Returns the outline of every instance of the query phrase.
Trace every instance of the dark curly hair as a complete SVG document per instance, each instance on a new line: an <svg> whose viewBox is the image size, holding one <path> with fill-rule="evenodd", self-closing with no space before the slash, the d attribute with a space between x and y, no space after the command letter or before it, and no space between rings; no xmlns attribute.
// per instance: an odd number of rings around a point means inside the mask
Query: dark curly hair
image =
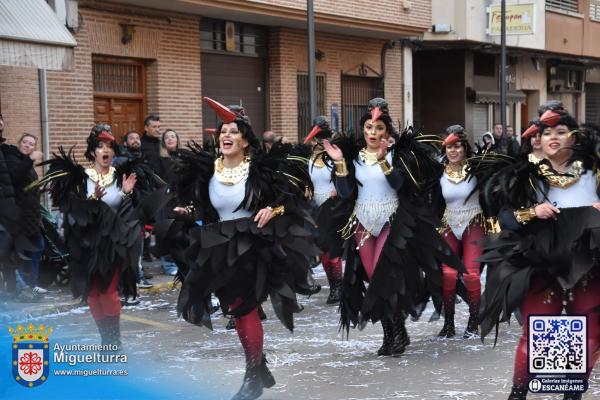
<svg viewBox="0 0 600 400"><path fill-rule="evenodd" d="M107 124L96 124L92 129L87 139L87 148L84 154L85 158L92 163L95 159L94 152L98 148L100 144L100 140L97 139L101 132L105 131L112 134L111 126ZM115 153L117 155L119 150L117 143L113 139L110 144Z"/></svg>
<svg viewBox="0 0 600 400"><path fill-rule="evenodd" d="M473 154L473 152L468 140L468 138L464 132L465 131L455 131L448 134L448 135L452 133L456 134L457 135L459 139L457 143L461 144L464 150L465 154L465 159L470 158ZM444 146L442 149L442 154L444 158L444 161L446 164L447 160L446 153L446 149Z"/></svg>
<svg viewBox="0 0 600 400"><path fill-rule="evenodd" d="M260 149L260 142L254 133L250 124L243 117L237 116L234 122L237 124L238 128L241 133L243 138L247 140L249 144L249 152L255 152ZM217 141L221 132L222 127L224 124L222 121L217 127L216 134Z"/></svg>

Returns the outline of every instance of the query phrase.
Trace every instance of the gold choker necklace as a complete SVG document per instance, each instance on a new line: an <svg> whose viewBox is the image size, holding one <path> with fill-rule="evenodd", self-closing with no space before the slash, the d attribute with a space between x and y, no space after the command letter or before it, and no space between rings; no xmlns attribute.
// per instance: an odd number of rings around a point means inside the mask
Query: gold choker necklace
<svg viewBox="0 0 600 400"><path fill-rule="evenodd" d="M455 184L457 184L465 180L468 174L467 171L468 165L466 162L462 164L461 169L457 170L453 169L449 163L445 167L445 172L449 181Z"/></svg>
<svg viewBox="0 0 600 400"><path fill-rule="evenodd" d="M100 187L105 188L111 185L115 180L115 169L113 166L109 166L109 171L105 174L98 173L93 167L87 168L85 171L88 176L93 182L97 183Z"/></svg>
<svg viewBox="0 0 600 400"><path fill-rule="evenodd" d="M248 176L250 163L250 157L245 157L243 161L237 166L232 168L225 167L223 163L223 159L220 157L215 160L215 175L218 181L223 184L230 186L234 185L240 182Z"/></svg>
<svg viewBox="0 0 600 400"><path fill-rule="evenodd" d="M312 153L311 158L314 167L318 168L322 168L326 165L322 155L323 155L324 151L318 151Z"/></svg>
<svg viewBox="0 0 600 400"><path fill-rule="evenodd" d="M570 166L568 171L564 173L559 173L552 168L549 162L540 162L538 165L539 172L548 182L552 186L562 188L567 188L578 182L578 181L585 171L583 167L583 163L580 161L575 161Z"/></svg>
<svg viewBox="0 0 600 400"><path fill-rule="evenodd" d="M360 157L362 161L365 165L370 166L375 164L379 161L377 157L377 153L373 153L368 151L366 147L362 149L361 149L359 153Z"/></svg>

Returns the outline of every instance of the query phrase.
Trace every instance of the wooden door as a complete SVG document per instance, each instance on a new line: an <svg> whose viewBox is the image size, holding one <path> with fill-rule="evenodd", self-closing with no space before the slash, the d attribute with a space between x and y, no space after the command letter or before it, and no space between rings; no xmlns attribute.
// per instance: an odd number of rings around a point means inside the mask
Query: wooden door
<svg viewBox="0 0 600 400"><path fill-rule="evenodd" d="M93 64L94 84L94 117L95 123L107 123L111 125L113 134L119 143L123 137L130 130L135 130L141 134L143 130L143 119L146 112L145 69L143 63L139 61L122 59L94 58Z"/></svg>

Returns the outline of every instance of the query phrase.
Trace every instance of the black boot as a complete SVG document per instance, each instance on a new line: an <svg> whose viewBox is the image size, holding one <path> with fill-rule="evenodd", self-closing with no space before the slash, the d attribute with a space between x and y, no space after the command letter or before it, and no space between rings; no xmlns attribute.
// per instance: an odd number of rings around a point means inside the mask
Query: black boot
<svg viewBox="0 0 600 400"><path fill-rule="evenodd" d="M335 281L331 280L329 281L330 289L329 295L326 301L327 306L328 305L332 305L337 304L340 302L341 296L341 288L342 282L340 281Z"/></svg>
<svg viewBox="0 0 600 400"><path fill-rule="evenodd" d="M106 318L104 318L99 320L95 320L101 339L101 345L108 345L110 341L109 335L107 331L107 327Z"/></svg>
<svg viewBox="0 0 600 400"><path fill-rule="evenodd" d="M479 336L478 325L478 318L477 307L473 307L473 308L470 312L468 321L466 329L464 333L463 338L467 339L470 338L474 338Z"/></svg>
<svg viewBox="0 0 600 400"><path fill-rule="evenodd" d="M121 342L120 325L120 316L118 315L104 318L103 321L105 321L106 326L107 342L102 344L116 345L120 349L122 344Z"/></svg>
<svg viewBox="0 0 600 400"><path fill-rule="evenodd" d="M259 304L258 307L257 307L260 320L263 321L267 319L267 316L263 309L261 304Z"/></svg>
<svg viewBox="0 0 600 400"><path fill-rule="evenodd" d="M261 370L261 377L265 388L270 388L275 385L276 382L274 378L267 365L267 361L265 356L264 353L262 357Z"/></svg>
<svg viewBox="0 0 600 400"><path fill-rule="evenodd" d="M405 322L403 322L400 326L400 331L402 339L402 342L406 348L410 345L410 338L407 331L406 327ZM403 320L406 321L406 317L405 316L403 312L399 318L403 318Z"/></svg>
<svg viewBox="0 0 600 400"><path fill-rule="evenodd" d="M239 391L231 400L254 400L261 396L265 387L270 388L275 384L275 380L267 366L266 357L263 354L261 364L255 365L257 364L247 363L246 372L243 383Z"/></svg>
<svg viewBox="0 0 600 400"><path fill-rule="evenodd" d="M386 318L381 320L384 335L383 342L382 346L378 349L377 354L379 356L387 356L392 355L391 349L394 343L394 331L393 322Z"/></svg>
<svg viewBox="0 0 600 400"><path fill-rule="evenodd" d="M514 385L513 384L512 390L508 398L508 400L526 400L528 389Z"/></svg>
<svg viewBox="0 0 600 400"><path fill-rule="evenodd" d="M454 322L455 306L454 300L456 296L452 296L450 299L444 302L444 325L441 331L439 332L438 337L450 338L455 336L455 326Z"/></svg>
<svg viewBox="0 0 600 400"><path fill-rule="evenodd" d="M231 317L228 322L226 326L226 330L232 330L236 329L236 321L234 317Z"/></svg>
<svg viewBox="0 0 600 400"><path fill-rule="evenodd" d="M410 341L406 330L405 323L405 318L402 314L395 316L393 323L394 341L391 350L393 357L398 357L405 352L406 347Z"/></svg>

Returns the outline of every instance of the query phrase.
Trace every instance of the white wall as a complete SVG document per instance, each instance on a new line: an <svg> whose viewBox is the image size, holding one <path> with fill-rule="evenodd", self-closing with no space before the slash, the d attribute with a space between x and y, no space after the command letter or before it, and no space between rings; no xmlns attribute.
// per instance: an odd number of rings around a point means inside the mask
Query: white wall
<svg viewBox="0 0 600 400"><path fill-rule="evenodd" d="M449 40L467 40L488 43L500 44L500 36L487 35L488 16L486 10L492 4L500 4L500 0L432 0L432 24L451 24L452 32L445 34L427 32L424 36L424 40L444 41ZM520 4L535 3L535 30L534 34L520 35L507 35L507 46L544 50L545 44L545 0L507 0L507 4Z"/></svg>

